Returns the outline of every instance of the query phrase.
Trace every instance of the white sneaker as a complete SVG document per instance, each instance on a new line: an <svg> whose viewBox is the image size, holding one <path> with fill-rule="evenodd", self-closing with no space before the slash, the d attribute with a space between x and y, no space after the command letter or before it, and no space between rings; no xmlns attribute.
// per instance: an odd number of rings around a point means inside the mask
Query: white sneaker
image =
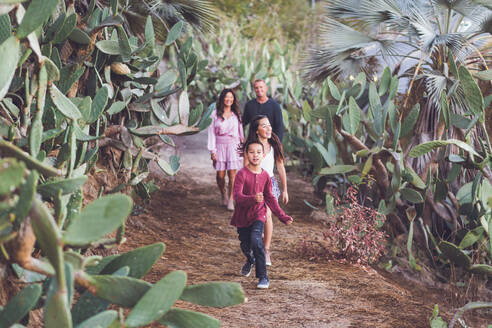
<svg viewBox="0 0 492 328"><path fill-rule="evenodd" d="M268 278L260 278L258 283L257 288L262 289L267 289L269 286L269 282Z"/></svg>
<svg viewBox="0 0 492 328"><path fill-rule="evenodd" d="M265 249L265 258L266 262L265 260L267 266L271 266L272 264L270 255L270 251Z"/></svg>
<svg viewBox="0 0 492 328"><path fill-rule="evenodd" d="M229 200L227 204L227 209L231 211L234 211L234 202L232 198L230 199Z"/></svg>
<svg viewBox="0 0 492 328"><path fill-rule="evenodd" d="M221 201L221 205L223 206L227 206L229 202L229 198L228 200L227 196L222 196Z"/></svg>

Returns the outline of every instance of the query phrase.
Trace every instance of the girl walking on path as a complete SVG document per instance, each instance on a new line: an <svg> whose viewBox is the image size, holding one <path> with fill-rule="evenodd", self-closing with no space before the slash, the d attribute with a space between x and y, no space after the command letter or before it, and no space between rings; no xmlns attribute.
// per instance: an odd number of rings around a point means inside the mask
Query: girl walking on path
<svg viewBox="0 0 492 328"><path fill-rule="evenodd" d="M232 89L224 89L221 93L217 102L216 109L211 115L213 121L208 130L208 149L211 154L211 159L216 170L216 179L219 190L221 194L221 204L227 207L228 210L234 210L232 191L237 170L243 167L243 162L238 152L238 148L244 140L243 126L242 127L237 97ZM229 180L227 193L226 194L225 181L226 170Z"/></svg>
<svg viewBox="0 0 492 328"><path fill-rule="evenodd" d="M276 199L272 193L272 182L269 175L260 165L264 155L264 149L263 144L257 141L247 141L242 149L244 154L248 161L247 165L238 172L234 185L233 193L236 206L231 222L237 229L241 250L246 257L246 261L241 270L241 274L247 277L250 275L253 266L256 265L256 276L259 280L257 287L263 289L269 287L269 281L266 268L265 253L262 236L267 209L267 205L284 224L292 224L293 219L289 216L280 208Z"/></svg>
<svg viewBox="0 0 492 328"><path fill-rule="evenodd" d="M268 173L272 181L272 191L277 201L280 195L283 204L287 204L289 200L287 189L287 179L284 164L285 157L283 151L282 145L278 137L272 131L272 127L267 116L263 115L256 115L251 121L248 134L247 141L258 141L264 146L265 156L261 163L261 167ZM270 249L273 231L272 211L267 206L266 220L265 224L263 241L266 255L266 264L271 265ZM282 190L280 191L278 183L274 175L274 166L276 165L280 179ZM245 166L246 164L246 156L245 158Z"/></svg>

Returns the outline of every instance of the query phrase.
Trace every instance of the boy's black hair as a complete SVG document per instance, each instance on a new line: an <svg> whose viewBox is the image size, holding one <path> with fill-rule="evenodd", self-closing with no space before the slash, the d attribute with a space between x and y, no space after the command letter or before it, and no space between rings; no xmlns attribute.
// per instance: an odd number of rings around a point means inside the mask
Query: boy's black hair
<svg viewBox="0 0 492 328"><path fill-rule="evenodd" d="M247 152L250 145L253 144L257 144L261 145L263 151L264 153L264 147L262 143L260 141L256 140L247 140L246 142L240 145L239 149L241 154L243 154Z"/></svg>

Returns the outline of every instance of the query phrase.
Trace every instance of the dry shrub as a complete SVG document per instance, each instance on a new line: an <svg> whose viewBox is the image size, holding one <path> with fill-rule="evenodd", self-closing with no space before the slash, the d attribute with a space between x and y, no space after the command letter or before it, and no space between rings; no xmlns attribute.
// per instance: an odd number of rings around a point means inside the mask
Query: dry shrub
<svg viewBox="0 0 492 328"><path fill-rule="evenodd" d="M316 260L323 257L331 259L336 259L352 263L363 264L369 264L377 262L380 257L385 254L387 236L385 232L381 230L385 220L385 216L374 209L361 205L357 198L358 193L357 189L353 187L349 187L343 199L334 194L336 210L335 214L329 217L329 222L328 229L322 233L321 237L314 237L311 239L304 239L300 244L298 248L298 252L312 260Z"/></svg>

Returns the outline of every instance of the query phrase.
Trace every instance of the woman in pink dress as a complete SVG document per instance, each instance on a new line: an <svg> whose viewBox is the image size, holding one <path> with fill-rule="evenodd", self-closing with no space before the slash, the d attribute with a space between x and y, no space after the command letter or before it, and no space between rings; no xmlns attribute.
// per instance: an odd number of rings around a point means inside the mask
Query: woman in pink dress
<svg viewBox="0 0 492 328"><path fill-rule="evenodd" d="M211 159L216 170L216 179L219 190L221 194L221 204L227 207L228 210L234 210L234 206L232 194L234 182L237 170L243 167L243 161L238 151L239 146L244 140L244 135L243 130L237 97L232 89L224 89L221 93L217 102L216 109L211 115L213 121L208 130L208 149L211 154ZM226 194L225 181L226 170L229 180L227 193Z"/></svg>

